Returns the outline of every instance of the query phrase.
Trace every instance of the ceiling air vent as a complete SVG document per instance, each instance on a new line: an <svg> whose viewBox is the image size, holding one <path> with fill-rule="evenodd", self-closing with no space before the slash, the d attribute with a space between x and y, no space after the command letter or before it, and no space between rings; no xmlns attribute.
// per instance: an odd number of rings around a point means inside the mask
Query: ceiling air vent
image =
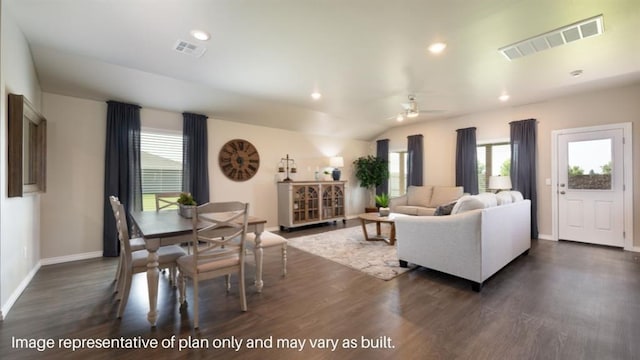
<svg viewBox="0 0 640 360"><path fill-rule="evenodd" d="M576 23L559 28L513 44L498 49L508 60L512 60L551 48L562 45L585 38L602 34L604 30L603 25L603 16L599 15L594 17L580 21Z"/></svg>
<svg viewBox="0 0 640 360"><path fill-rule="evenodd" d="M198 58L202 56L205 52L207 48L200 46L196 45L183 40L179 40L174 44L174 49L178 52L190 55Z"/></svg>

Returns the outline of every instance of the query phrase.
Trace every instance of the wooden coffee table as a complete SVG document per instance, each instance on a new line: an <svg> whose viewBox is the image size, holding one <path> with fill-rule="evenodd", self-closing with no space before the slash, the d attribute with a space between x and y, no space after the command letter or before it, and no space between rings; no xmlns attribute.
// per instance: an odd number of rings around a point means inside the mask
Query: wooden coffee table
<svg viewBox="0 0 640 360"><path fill-rule="evenodd" d="M370 241L385 241L390 245L394 245L396 240L395 235L395 218L406 215L401 214L396 214L392 213L387 216L381 216L377 213L365 213L359 215L365 239L365 240ZM376 222L376 236L369 236L366 228L366 224L372 222ZM382 235L381 230L381 224L384 223L391 224L390 233L388 237Z"/></svg>

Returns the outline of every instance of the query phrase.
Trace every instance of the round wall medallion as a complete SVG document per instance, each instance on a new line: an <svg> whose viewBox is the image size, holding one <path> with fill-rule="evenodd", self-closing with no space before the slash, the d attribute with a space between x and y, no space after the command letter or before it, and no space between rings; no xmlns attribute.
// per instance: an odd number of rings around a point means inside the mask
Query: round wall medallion
<svg viewBox="0 0 640 360"><path fill-rule="evenodd" d="M219 165L224 175L234 181L246 181L253 177L257 172L259 168L260 160L258 151L251 143L246 140L240 139L234 139L227 142L221 149L219 153Z"/></svg>

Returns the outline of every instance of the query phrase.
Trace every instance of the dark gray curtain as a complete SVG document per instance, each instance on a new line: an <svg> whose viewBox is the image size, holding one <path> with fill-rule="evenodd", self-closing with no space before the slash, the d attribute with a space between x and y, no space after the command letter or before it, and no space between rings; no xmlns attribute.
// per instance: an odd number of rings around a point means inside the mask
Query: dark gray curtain
<svg viewBox="0 0 640 360"><path fill-rule="evenodd" d="M112 101L108 101L107 118L107 126L105 160L103 227L103 256L115 257L119 255L119 244L114 217L108 197L112 195L118 197L127 212L142 209L142 197L140 155L140 106Z"/></svg>
<svg viewBox="0 0 640 360"><path fill-rule="evenodd" d="M531 199L531 239L538 239L537 214L536 165L537 121L534 119L527 120L515 121L510 123L511 157L511 170L510 172L513 189L521 192L525 199Z"/></svg>
<svg viewBox="0 0 640 360"><path fill-rule="evenodd" d="M384 160L388 165L389 157L389 139L382 139L377 141L377 157ZM389 194L389 185L388 180L376 188L376 194L379 195L383 193Z"/></svg>
<svg viewBox="0 0 640 360"><path fill-rule="evenodd" d="M465 192L472 194L478 194L477 154L476 133L476 127L469 127L471 128L457 129L456 166L456 186L463 186Z"/></svg>
<svg viewBox="0 0 640 360"><path fill-rule="evenodd" d="M423 135L412 135L408 136L407 153L407 186L423 186Z"/></svg>
<svg viewBox="0 0 640 360"><path fill-rule="evenodd" d="M183 113L183 172L182 183L183 191L190 192L198 204L203 204L209 202L208 154L207 116L189 113Z"/></svg>

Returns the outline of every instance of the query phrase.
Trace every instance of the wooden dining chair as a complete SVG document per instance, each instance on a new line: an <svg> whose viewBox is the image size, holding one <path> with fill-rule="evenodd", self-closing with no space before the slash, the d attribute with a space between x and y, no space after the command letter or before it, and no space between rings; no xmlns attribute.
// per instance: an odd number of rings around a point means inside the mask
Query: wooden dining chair
<svg viewBox="0 0 640 360"><path fill-rule="evenodd" d="M260 245L256 246L256 233L247 233L246 245L248 249L253 251L256 267L256 285L260 293L261 291L262 283L258 284L264 276L262 276L263 266L263 249L279 247L281 251L282 261L282 276L287 276L287 250L288 240L281 236L268 231L265 231L260 234Z"/></svg>
<svg viewBox="0 0 640 360"><path fill-rule="evenodd" d="M173 209L177 209L178 205L177 201L181 194L181 192L164 192L160 193L154 193L155 198L156 210L157 211L163 210L169 208Z"/></svg>
<svg viewBox="0 0 640 360"><path fill-rule="evenodd" d="M114 281L115 281L115 285L114 292L117 293L119 292L121 285L121 281L122 267L124 266L124 262L123 258L124 256L124 252L120 251L116 273ZM145 250L145 244L144 239L139 237L129 239L130 248L132 252L136 251ZM110 196L109 198L112 209L114 216L116 215L117 207L120 203L118 198L114 196Z"/></svg>
<svg viewBox="0 0 640 360"><path fill-rule="evenodd" d="M130 241L124 206L115 197L111 196L110 200L114 213L121 249L121 253L123 265L120 271L119 287L118 291L119 295L120 303L118 308L117 317L121 318L127 303L133 275L137 273L146 272L147 268L148 251L144 250L132 251ZM171 274L175 274L176 263L177 259L186 254L184 250L178 246L172 245L170 246L162 246L157 250L159 268L168 268L172 269ZM170 282L174 281L170 276Z"/></svg>
<svg viewBox="0 0 640 360"><path fill-rule="evenodd" d="M227 293L230 289L230 275L236 273L238 276L241 310L247 311L244 271L245 243L248 219L248 204L239 202L221 202L217 203L208 203L195 208L195 213L192 219L193 225L193 244L202 244L193 246L193 254L178 258L179 274L180 302L183 306L185 302L186 278L191 278L193 283L194 321L194 328L199 328L199 282L205 280L225 275Z"/></svg>
<svg viewBox="0 0 640 360"><path fill-rule="evenodd" d="M156 211L162 211L172 209L177 209L179 205L177 201L180 196L181 196L182 192L163 192L161 193L155 193L154 195L155 197ZM178 236L172 237L170 241L173 243L179 243L187 249L187 254L191 253L190 249L190 245L191 235L180 235Z"/></svg>

